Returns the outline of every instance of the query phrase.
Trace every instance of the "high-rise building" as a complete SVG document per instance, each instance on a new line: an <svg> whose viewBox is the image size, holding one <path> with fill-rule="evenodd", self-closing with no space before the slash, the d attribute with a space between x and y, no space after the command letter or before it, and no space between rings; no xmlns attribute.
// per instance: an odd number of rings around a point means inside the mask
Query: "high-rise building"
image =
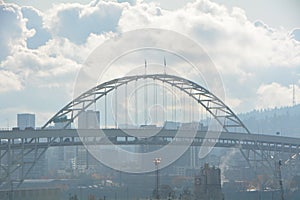
<svg viewBox="0 0 300 200"><path fill-rule="evenodd" d="M83 111L78 117L78 128L81 129L99 129L100 127L100 113L99 111L95 111L90 110L86 111Z"/></svg>
<svg viewBox="0 0 300 200"><path fill-rule="evenodd" d="M35 116L36 115L27 113L23 113L21 114L17 114L17 125L20 130L23 130L27 128L33 128L34 130L35 126Z"/></svg>

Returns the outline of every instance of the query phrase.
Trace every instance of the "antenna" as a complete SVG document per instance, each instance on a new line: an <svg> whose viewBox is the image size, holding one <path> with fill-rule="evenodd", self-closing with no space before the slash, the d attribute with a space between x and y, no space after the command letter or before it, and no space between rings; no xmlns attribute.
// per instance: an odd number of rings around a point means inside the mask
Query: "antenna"
<svg viewBox="0 0 300 200"><path fill-rule="evenodd" d="M164 74L166 74L166 58L164 56Z"/></svg>
<svg viewBox="0 0 300 200"><path fill-rule="evenodd" d="M291 105L295 106L296 105L295 92L295 84L293 84L293 103L292 101L293 104Z"/></svg>
<svg viewBox="0 0 300 200"><path fill-rule="evenodd" d="M9 119L7 118L6 117L7 122L7 126L8 130L10 126L9 122Z"/></svg>
<svg viewBox="0 0 300 200"><path fill-rule="evenodd" d="M147 74L147 62L145 59L145 72L144 83L145 81L144 85L145 83L144 90L144 108L145 112L144 115L145 125L147 125L148 111L147 113L148 105L148 97L147 82L146 76Z"/></svg>

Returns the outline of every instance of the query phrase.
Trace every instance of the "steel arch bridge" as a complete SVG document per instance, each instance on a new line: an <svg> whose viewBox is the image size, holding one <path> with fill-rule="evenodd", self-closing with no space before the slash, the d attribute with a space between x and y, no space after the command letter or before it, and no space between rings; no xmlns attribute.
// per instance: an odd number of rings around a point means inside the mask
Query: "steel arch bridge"
<svg viewBox="0 0 300 200"><path fill-rule="evenodd" d="M100 84L86 91L70 102L52 117L41 129L45 129L59 118L67 115L71 116L63 128L65 128L75 121L82 112L86 110L97 101L118 88L131 82L143 79L149 79L156 80L178 89L194 100L208 112L217 122L222 129L220 132L226 132L231 133L236 132L240 133L251 134L247 128L235 113L219 98L207 89L200 85L190 80L178 76L165 74L148 74L142 75L128 76L111 80ZM269 162L270 156L265 155L266 153L258 146L255 148L245 150L240 147L240 151L250 166L257 166L257 160L266 167L272 167L272 163Z"/></svg>
<svg viewBox="0 0 300 200"><path fill-rule="evenodd" d="M240 138L241 134L242 133L249 136L251 133L243 123L237 116L221 99L205 88L196 83L181 77L165 74L150 74L148 75L142 75L128 76L111 80L100 84L83 93L69 103L58 112L49 120L45 124L41 129L46 129L58 119L67 115L71 118L67 119L63 129L65 129L78 118L80 114L92 106L96 102L118 88L129 83L139 80L148 79L155 80L176 88L184 93L194 100L198 105L203 107L215 120L221 128L222 135L227 133L232 135L235 131ZM12 147L17 146L22 148L26 146L31 146L26 151L22 150L20 154L17 158L22 160L18 161L14 167L9 166L4 170L7 172L6 181L10 181L9 173L17 171L16 170L21 167L22 169L22 182L37 160L39 160L49 147L55 145L60 137L57 133L51 137L47 135L47 143L40 146L38 146L39 141L35 138L23 139L21 144L9 144L6 155L8 158L9 162L13 162L13 155L10 155L13 150ZM235 145L236 148L238 146L243 156L250 165L251 166L257 166L256 160L258 162L266 167L273 167L269 161L270 156L266 156L265 150L258 145L257 146L255 141L251 140L252 145L247 148L243 148L244 144ZM27 170L23 173L24 164L23 157L32 153L34 153L34 161ZM6 154L1 154L0 159ZM68 145L70 144L64 143L62 145Z"/></svg>

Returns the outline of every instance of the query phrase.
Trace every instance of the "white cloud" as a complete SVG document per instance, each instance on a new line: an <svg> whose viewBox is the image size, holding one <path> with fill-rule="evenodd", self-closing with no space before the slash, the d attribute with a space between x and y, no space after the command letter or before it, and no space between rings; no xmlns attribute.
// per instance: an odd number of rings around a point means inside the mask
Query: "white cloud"
<svg viewBox="0 0 300 200"><path fill-rule="evenodd" d="M174 30L192 37L192 38L200 43L208 52L219 67L221 71L225 73L248 74L245 70L249 70L249 67L253 68L262 67L270 67L274 65L287 66L298 64L300 63L299 55L300 47L290 37L288 31L282 30L278 30L271 32L272 29L256 25L248 20L244 11L239 8L233 8L231 12L224 7L206 0L200 0L193 3L190 3L181 9L173 11L168 11L160 9L157 5L153 4L140 3L123 11L123 14L120 20L120 29L124 31L147 27L163 28Z"/></svg>
<svg viewBox="0 0 300 200"><path fill-rule="evenodd" d="M22 7L21 10L22 14L24 19L26 19L26 28L29 30L34 31L34 33L32 36L32 37L27 38L27 47L31 49L35 49L43 45L51 38L51 34L45 29L43 19L43 13L42 13L38 10L32 7Z"/></svg>
<svg viewBox="0 0 300 200"><path fill-rule="evenodd" d="M168 11L161 9L155 4L148 4L142 3L124 10L119 24L120 30L124 31L146 27L163 28L177 31L190 37L200 43L209 54L219 70L223 78L227 93L228 99L239 99L243 102L238 103L234 102L232 106L240 111L252 109L255 105L256 90L260 85L267 84L273 81L277 81L281 84L286 85L296 80L294 74L299 73L300 59L300 44L291 37L288 30L280 29L274 29L260 21L252 22L248 20L245 12L239 8L234 8L230 10L218 4L205 0L200 0L188 4L182 8L174 11ZM285 101L286 105L290 103ZM284 78L280 77L281 74Z"/></svg>
<svg viewBox="0 0 300 200"><path fill-rule="evenodd" d="M45 21L47 28L55 35L61 37L67 38L72 42L78 44L84 44L86 40L91 33L96 34L101 34L109 32L113 32L117 31L118 25L119 20L122 14L123 9L129 6L129 4L122 4L111 2L98 1L100 2L93 2L89 4L85 5L79 4L62 4L56 5L51 9L47 11Z"/></svg>
<svg viewBox="0 0 300 200"><path fill-rule="evenodd" d="M7 71L1 70L0 73L0 94L4 92L18 90L22 89L22 84L19 79L19 77L15 74L9 71Z"/></svg>
<svg viewBox="0 0 300 200"><path fill-rule="evenodd" d="M0 23L2 28L0 30L0 47L1 51L0 52L0 61L6 58L6 56L10 55L11 54L13 49L15 49L26 46L26 39L34 33L28 30L27 31L25 24L26 24L26 20L22 18L22 12L21 14L20 9L17 5L13 4L6 4L2 3L4 4L0 4Z"/></svg>
<svg viewBox="0 0 300 200"><path fill-rule="evenodd" d="M257 101L256 108L260 109L263 108L272 108L284 106L292 105L293 95L293 86L291 85L287 86L283 86L278 83L274 82L273 83L260 86L257 91L257 97L258 95ZM300 98L300 89L296 84L295 89L295 98L298 99Z"/></svg>
<svg viewBox="0 0 300 200"><path fill-rule="evenodd" d="M69 82L75 78L69 76L75 76L78 69L79 69L80 65L74 61L65 57L61 55L57 55L56 57L52 57L46 54L38 49L39 50L25 50L17 52L13 56L9 56L2 64L4 69L13 73L22 81L23 87L29 86L42 87L40 86L55 85L60 86L64 85L65 81ZM61 81L60 79L64 78L67 80ZM59 82L61 84L56 84Z"/></svg>

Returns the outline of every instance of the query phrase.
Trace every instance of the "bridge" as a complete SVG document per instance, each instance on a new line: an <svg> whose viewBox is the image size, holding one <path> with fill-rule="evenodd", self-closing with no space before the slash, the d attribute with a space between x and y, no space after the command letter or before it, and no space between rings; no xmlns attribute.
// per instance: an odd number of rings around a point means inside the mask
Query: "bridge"
<svg viewBox="0 0 300 200"><path fill-rule="evenodd" d="M77 97L60 110L39 130L17 130L0 132L0 150L1 172L0 177L2 182L11 182L11 174L21 170L20 183L25 179L29 172L49 147L57 146L96 145L166 145L170 143L180 146L188 143L195 146L210 146L230 148L238 148L250 166L262 165L266 167L273 168L272 160L276 152L287 153L292 157L300 153L300 138L295 138L257 134L252 134L232 110L220 99L208 90L196 83L178 76L161 74L127 76L102 83L88 90ZM178 130L170 130L156 126L149 126L154 122L158 123L159 115L162 115L160 120L165 121L170 120L175 122L180 120L186 122L200 121L199 117L203 111L211 117L210 125L206 131L196 129L182 128L178 137ZM96 102L101 102L100 110L104 113L103 129L79 129L78 119L82 113L96 106ZM171 108L158 114L157 108L154 112L154 119L149 120L149 100L151 96L154 105L162 104L164 108L169 103ZM107 104L109 98L114 106L114 113L110 113ZM128 96L128 88L131 83L135 91L131 97ZM25 157L34 154L32 162L25 162ZM142 104L138 104L138 95L145 97ZM57 122L62 124L60 129L52 128ZM153 95L148 94L150 90L149 86L151 82L153 86ZM134 105L129 105L129 98L134 98ZM128 128L129 121L136 126L134 128ZM120 130L120 121L127 127ZM143 91L137 87L142 83L144 84ZM145 108L144 113L140 114L141 107ZM135 113L133 118L128 113L130 112ZM119 95L123 90L123 100ZM108 124L114 121L114 127ZM141 123L143 128L138 128ZM126 115L120 117L120 113ZM178 109L184 110L179 113ZM145 119L142 123L141 117ZM72 125L75 129L70 129Z"/></svg>

